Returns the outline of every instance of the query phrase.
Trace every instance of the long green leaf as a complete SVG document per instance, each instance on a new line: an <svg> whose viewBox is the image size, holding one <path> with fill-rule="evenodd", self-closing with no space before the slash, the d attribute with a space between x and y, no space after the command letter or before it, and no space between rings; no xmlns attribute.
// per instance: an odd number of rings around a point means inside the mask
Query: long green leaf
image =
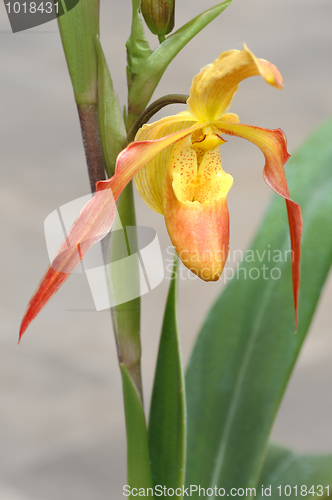
<svg viewBox="0 0 332 500"><path fill-rule="evenodd" d="M150 462L147 431L144 412L141 400L137 390L125 366L122 363L121 368L123 387L127 440L127 484L131 489L135 488L140 489L152 488L152 483Z"/></svg>
<svg viewBox="0 0 332 500"><path fill-rule="evenodd" d="M129 90L128 129L130 129L136 119L144 110L168 65L186 44L220 14L231 4L232 0L225 0L197 16L174 33L166 38L151 55L143 60L135 77L131 82L131 85Z"/></svg>
<svg viewBox="0 0 332 500"><path fill-rule="evenodd" d="M76 6L71 10L58 18L59 29L65 54L77 104L95 104L97 99L97 59L95 47L95 41L97 36L99 36L99 0L80 0Z"/></svg>
<svg viewBox="0 0 332 500"><path fill-rule="evenodd" d="M98 66L98 119L101 142L106 169L109 177L114 174L116 159L120 151L126 146L127 140L126 130L119 102L113 88L113 84L109 70L99 39L97 37L96 42L96 47Z"/></svg>
<svg viewBox="0 0 332 500"><path fill-rule="evenodd" d="M307 496L311 498L324 497L328 497L332 491L332 454L326 455L301 455L275 445L271 445L268 451L261 475L258 482L256 499L265 498L270 491L270 499L275 500L282 498L288 498L293 499Z"/></svg>
<svg viewBox="0 0 332 500"><path fill-rule="evenodd" d="M149 426L149 442L154 485L162 485L168 488L182 488L184 481L185 457L185 427L186 423L183 373L178 333L177 314L177 256L174 265L173 274L166 306L158 357L151 406Z"/></svg>
<svg viewBox="0 0 332 500"><path fill-rule="evenodd" d="M284 201L275 197L246 258L236 271L236 276L214 305L203 326L190 361L186 378L188 409L188 449L187 478L188 484L200 484L206 487L220 485L224 487L255 486L261 469L270 430L302 343L306 334L332 261L332 120L319 129L287 164L287 173L291 193L294 199L302 205L304 223L299 328L298 334L294 334L294 316L291 287L291 272L290 259L285 260L285 253L289 248L289 238ZM261 272L258 280L255 267ZM283 262L274 262L278 256Z"/></svg>

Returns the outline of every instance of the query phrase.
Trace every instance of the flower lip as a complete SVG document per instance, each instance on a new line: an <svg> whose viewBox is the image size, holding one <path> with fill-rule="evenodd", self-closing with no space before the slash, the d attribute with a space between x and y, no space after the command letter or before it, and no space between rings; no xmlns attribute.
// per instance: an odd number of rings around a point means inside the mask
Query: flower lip
<svg viewBox="0 0 332 500"><path fill-rule="evenodd" d="M226 197L233 183L233 178L223 170L218 146L207 150L201 148L197 148L191 144L190 138L186 138L174 146L173 151L165 172L163 191L163 198L167 197L170 188L179 202L186 203L198 203L202 205L209 203L214 203L215 201Z"/></svg>

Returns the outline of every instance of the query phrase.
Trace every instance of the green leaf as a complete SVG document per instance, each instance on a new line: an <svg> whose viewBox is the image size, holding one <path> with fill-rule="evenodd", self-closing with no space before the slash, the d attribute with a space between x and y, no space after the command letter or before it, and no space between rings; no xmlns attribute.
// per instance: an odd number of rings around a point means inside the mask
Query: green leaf
<svg viewBox="0 0 332 500"><path fill-rule="evenodd" d="M97 59L95 47L95 41L97 36L99 36L99 0L80 0L74 8L60 17L58 17L58 24L67 63L75 95L75 99L78 104L93 104L97 102Z"/></svg>
<svg viewBox="0 0 332 500"><path fill-rule="evenodd" d="M301 455L272 444L269 448L262 472L258 482L256 499L266 498L268 492L271 491L271 499L289 498L292 499L309 496L310 498L321 497L327 497L332 487L332 455ZM261 493L263 488L265 495Z"/></svg>
<svg viewBox="0 0 332 500"><path fill-rule="evenodd" d="M127 443L127 477L129 488L152 488L152 483L147 431L144 412L141 400L136 388L125 366L121 363L121 369L123 385L124 402L126 423Z"/></svg>
<svg viewBox="0 0 332 500"><path fill-rule="evenodd" d="M116 95L114 91L111 77L99 39L96 39L96 46L98 66L98 119L100 136L105 164L109 178L114 174L116 159L120 151L126 146L127 140L126 130L121 109Z"/></svg>
<svg viewBox="0 0 332 500"><path fill-rule="evenodd" d="M188 42L203 29L220 14L231 4L232 0L225 0L194 18L164 40L148 58L143 58L138 68L137 74L130 87L129 92L128 128L129 130L137 118L144 110L168 65Z"/></svg>
<svg viewBox="0 0 332 500"><path fill-rule="evenodd" d="M186 420L185 411L184 386L182 363L179 342L177 318L177 256L174 263L173 275L169 291L165 312L154 383L149 424L149 442L152 465L153 484L166 486L170 488L182 488L184 481L185 457L185 424Z"/></svg>
<svg viewBox="0 0 332 500"><path fill-rule="evenodd" d="M224 487L255 486L259 475L270 431L277 411L295 362L311 321L332 261L332 120L317 131L289 162L286 167L291 196L302 205L304 224L298 334L294 334L294 312L293 308L290 259L284 259L290 245L288 227L284 201L278 197L274 198L260 229L244 262L235 270L236 276L217 301L207 317L199 336L190 361L186 378L188 410L188 451L187 474L188 484L199 484L205 487L220 485ZM279 254L283 262L273 262ZM257 274L256 267L261 274L257 280ZM263 265L267 270L264 277ZM254 256L256 262L250 262ZM274 279L270 277L271 269Z"/></svg>
<svg viewBox="0 0 332 500"><path fill-rule="evenodd" d="M127 55L127 76L128 88L130 89L133 80L140 71L146 60L152 52L145 36L142 18L140 12L140 0L132 0L132 23L130 36L126 43Z"/></svg>

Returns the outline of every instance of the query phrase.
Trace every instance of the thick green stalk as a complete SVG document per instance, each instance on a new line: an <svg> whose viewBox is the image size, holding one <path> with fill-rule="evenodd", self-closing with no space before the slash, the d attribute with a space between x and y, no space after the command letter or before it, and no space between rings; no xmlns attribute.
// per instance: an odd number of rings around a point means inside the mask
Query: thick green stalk
<svg viewBox="0 0 332 500"><path fill-rule="evenodd" d="M105 179L105 166L111 175L113 170L116 156L126 144L126 131L118 102L114 93L112 82L99 40L99 0L80 0L79 4L74 9L58 19L59 29L73 88L78 110L90 181L91 191L95 191L96 182ZM127 303L121 303L112 309L112 315L115 335L118 351L119 362L124 364L142 398L142 387L140 369L140 357L141 353L140 338L140 305L139 298ZM123 193L118 205L118 212L124 228L128 226L136 226L132 190L129 186ZM112 294L117 300L118 294L117 289L123 290L124 285L130 288L132 279L136 281L136 277L125 272L118 276L112 276L113 282ZM108 242L106 238L103 242L103 250L109 263L109 257ZM116 245L111 251L113 255L117 253ZM134 274L138 275L138 268Z"/></svg>
<svg viewBox="0 0 332 500"><path fill-rule="evenodd" d="M143 402L143 396L141 372L140 309L140 298L138 292L138 297L132 300L115 305L111 310L113 324L116 340L119 360L126 368L137 389L140 396ZM116 301L120 297L127 291L134 289L139 289L139 276L138 265L131 265L121 269L121 275L117 275L115 271L110 277L111 283L111 298ZM117 205L118 214L123 228L123 233L127 239L126 228L136 226L136 222L134 202L132 184L130 183L125 189L122 194ZM118 239L111 237L110 254L110 260L112 262L128 257L122 253L121 239L118 245ZM128 256L135 254L137 250L137 239L133 238L133 234L131 234L130 249L128 244L127 246ZM116 237L116 230L114 234Z"/></svg>
<svg viewBox="0 0 332 500"><path fill-rule="evenodd" d="M81 129L87 164L91 190L91 192L95 192L97 181L105 179L105 169L99 134L97 111L97 104L77 104L77 107L80 121Z"/></svg>
<svg viewBox="0 0 332 500"><path fill-rule="evenodd" d="M81 0L75 8L58 18L58 23L63 47L73 88L75 99L77 105L89 175L91 191L95 192L96 181L105 179L105 169L99 134L97 110L97 57L95 47L95 41L99 34L99 0Z"/></svg>
<svg viewBox="0 0 332 500"><path fill-rule="evenodd" d="M140 395L143 401L140 358L141 358L140 330L140 299L139 296L133 300L118 305L112 308L112 319L115 331L118 351L119 361L124 364ZM134 270L131 265L123 271L119 276L114 275L109 277L112 281L111 288L111 298L116 299L122 296L124 289L135 289L139 290L139 280L138 265ZM172 94L159 99L150 105L138 119L128 134L128 141L133 140L138 129L145 123L158 111L168 104L177 103L186 103L188 96ZM121 196L117 206L119 217L126 237L126 227L131 227L136 226L136 221L132 185L131 183L124 191ZM111 250L110 252L111 262L124 258L121 239L118 244L116 237L111 242ZM131 249L127 243L127 249L128 255L132 255L138 251L137 240L130 242Z"/></svg>
<svg viewBox="0 0 332 500"><path fill-rule="evenodd" d="M107 240L103 249L106 263L116 263L110 267L109 280L109 292L111 303L115 305L111 309L113 328L117 346L119 364L125 366L128 375L134 384L141 398L143 399L140 363L141 352L140 335L140 310L138 261L135 262L135 253L137 256L137 243L131 232L131 240L129 245L127 235L127 227L136 227L136 222L132 188L130 184L122 193L117 204L117 210L121 225L121 230L115 230L116 224L110 236L109 245ZM127 144L127 134L120 106L114 91L113 84L109 70L99 39L96 39L95 45L97 56L98 78L98 116L101 144L107 172L110 177L114 174L116 157ZM127 301L133 288L137 291L137 298Z"/></svg>

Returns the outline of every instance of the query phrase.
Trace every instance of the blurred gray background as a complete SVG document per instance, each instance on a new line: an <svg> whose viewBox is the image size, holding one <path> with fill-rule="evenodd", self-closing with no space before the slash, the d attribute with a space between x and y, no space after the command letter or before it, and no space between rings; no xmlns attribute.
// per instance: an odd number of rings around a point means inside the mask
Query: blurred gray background
<svg viewBox="0 0 332 500"><path fill-rule="evenodd" d="M0 402L0 500L79 500L122 498L122 487L125 482L125 441L121 386L109 311L95 312L85 276L75 274L31 326L20 347L16 347L19 324L27 303L48 263L43 230L44 219L53 209L90 192L77 115L70 82L55 21L25 32L12 35L4 6L0 3L1 117L0 151L1 165L1 263ZM332 114L332 0L234 0L233 4L187 46L169 67L156 93L156 97L172 92L187 93L193 76L206 64L213 61L220 52L247 44L255 54L276 64L284 77L286 87L280 93L256 77L242 83L232 106L243 122L271 128L281 127L287 135L291 154L312 130ZM309 335L292 378L273 430L273 438L300 451L332 451L332 363L331 306L332 280L326 286ZM244 140L229 140L222 150L224 168L234 176L235 183L229 196L232 249L245 249L253 236L272 193L262 179L263 158L259 150ZM101 0L101 39L120 101L125 104L125 42L129 33L130 1ZM203 317L224 283L205 284L197 280L185 279L180 282L180 319L183 354L186 362ZM164 302L168 285L167 280L143 298L142 338L145 399L148 407ZM176 0L176 27L218 2L211 0ZM138 222L156 229L161 243L165 249L169 242L162 217L152 212L138 199Z"/></svg>

